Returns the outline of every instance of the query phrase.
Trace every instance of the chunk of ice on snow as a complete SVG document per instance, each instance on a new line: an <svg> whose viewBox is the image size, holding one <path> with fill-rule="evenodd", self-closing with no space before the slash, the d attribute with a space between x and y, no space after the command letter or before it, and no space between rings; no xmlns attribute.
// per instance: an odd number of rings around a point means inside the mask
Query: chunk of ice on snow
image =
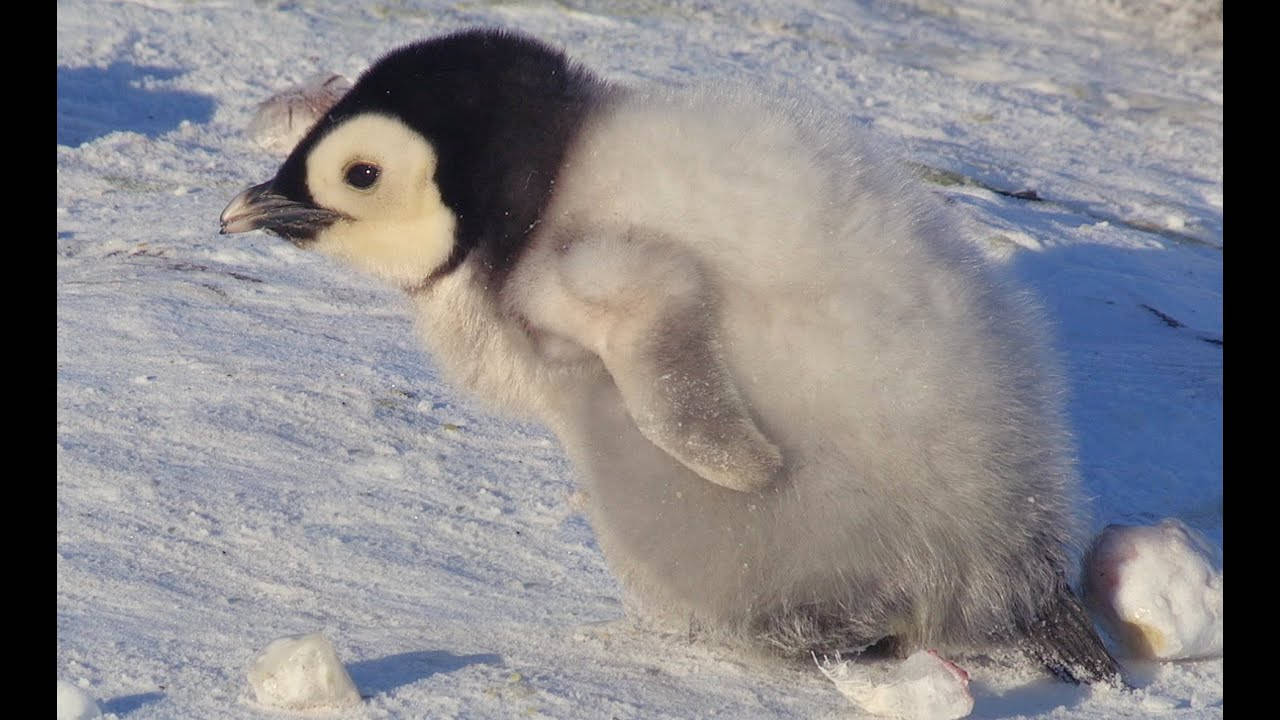
<svg viewBox="0 0 1280 720"><path fill-rule="evenodd" d="M101 717L102 713L94 699L83 690L68 682L59 680L57 684L57 720L88 720Z"/></svg>
<svg viewBox="0 0 1280 720"><path fill-rule="evenodd" d="M261 146L271 152L283 155L289 153L318 119L328 111L352 86L351 82L342 75L326 72L312 76L302 83L279 92L261 103L247 129L251 138Z"/></svg>
<svg viewBox="0 0 1280 720"><path fill-rule="evenodd" d="M1131 653L1140 657L1164 660L1200 658L1221 656L1223 648L1223 577L1211 560L1212 554L1206 542L1177 519L1167 519L1154 526L1107 526L1094 542L1085 559L1083 586L1086 602L1102 622Z"/></svg>
<svg viewBox="0 0 1280 720"><path fill-rule="evenodd" d="M255 661L249 672L249 680L259 703L266 706L291 710L312 710L335 709L356 704L360 701L360 696L353 682L328 639L321 632L281 638L271 642Z"/></svg>
<svg viewBox="0 0 1280 720"><path fill-rule="evenodd" d="M935 651L918 651L887 672L847 661L821 662L818 667L836 686L838 690L863 710L872 714L913 720L955 720L966 716L973 710L974 700L968 689L968 674L956 665L943 659Z"/></svg>

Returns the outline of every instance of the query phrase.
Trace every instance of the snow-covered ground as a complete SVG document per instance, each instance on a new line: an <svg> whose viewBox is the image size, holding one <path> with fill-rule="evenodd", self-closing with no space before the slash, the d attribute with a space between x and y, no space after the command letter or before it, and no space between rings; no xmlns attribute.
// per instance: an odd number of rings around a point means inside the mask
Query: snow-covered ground
<svg viewBox="0 0 1280 720"><path fill-rule="evenodd" d="M630 624L588 526L571 506L572 471L547 431L493 417L443 384L413 336L406 300L390 289L264 234L218 237L217 214L243 186L269 178L278 163L244 134L257 101L324 70L353 77L385 51L411 40L477 24L514 26L553 42L611 79L633 83L688 83L723 78L808 92L894 148L965 216L975 238L1039 292L1054 322L1070 376L1072 413L1094 528L1178 517L1222 549L1222 21L1217 0L859 1L548 0L540 2L97 2L66 0L57 12L58 676L95 697L104 713L130 718L278 718L255 704L247 676L258 651L281 636L321 632L331 639L365 700L344 717L764 718L850 716L852 707L812 665L765 664L678 636L654 635ZM1140 687L1132 692L1064 687L1032 668L966 657L977 718L1222 717L1222 661L1127 663ZM1032 190L1043 202L1010 197Z"/></svg>

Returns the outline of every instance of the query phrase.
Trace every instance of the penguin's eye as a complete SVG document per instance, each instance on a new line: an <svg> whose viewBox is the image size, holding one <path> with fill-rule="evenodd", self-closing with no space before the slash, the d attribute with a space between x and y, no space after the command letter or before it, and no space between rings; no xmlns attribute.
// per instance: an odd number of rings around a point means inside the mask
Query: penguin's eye
<svg viewBox="0 0 1280 720"><path fill-rule="evenodd" d="M358 162L349 166L345 172L345 182L352 187L363 190L372 187L377 181L380 175L381 170L378 166L370 163L362 162Z"/></svg>

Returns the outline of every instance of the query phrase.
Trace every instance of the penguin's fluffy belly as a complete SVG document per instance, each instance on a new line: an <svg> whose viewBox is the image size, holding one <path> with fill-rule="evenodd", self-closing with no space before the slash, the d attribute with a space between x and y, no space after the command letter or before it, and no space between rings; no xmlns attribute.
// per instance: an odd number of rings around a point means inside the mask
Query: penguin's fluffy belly
<svg viewBox="0 0 1280 720"><path fill-rule="evenodd" d="M797 513L795 491L788 481L760 495L736 492L710 483L679 464L641 435L608 383L602 383L593 398L578 409L579 415L560 434L586 485L589 514L610 565L626 585L643 614L679 623L692 620L704 628L746 640L772 644L789 653L810 649L846 649L866 645L889 633L883 609L877 607L876 594L852 563L842 561L830 546L835 537L849 534L784 520ZM846 613L839 606L858 596L865 600Z"/></svg>
<svg viewBox="0 0 1280 720"><path fill-rule="evenodd" d="M814 352L783 361L769 343L796 344L811 328L754 338L761 347L734 356L754 368L755 382L743 385L762 429L784 449L786 476L762 493L740 493L708 482L649 441L637 428L607 373L558 395L572 407L555 426L587 487L588 511L608 560L645 612L688 622L787 653L851 650L894 635L906 648L927 643L962 646L1012 634L1013 619L1053 585L1052 568L1041 546L1065 531L1059 507L1064 470L1057 429L1032 391L1019 403L1016 384L1002 389L985 373L959 374L967 387L926 391L910 387L949 371L949 361L904 361L890 370L871 369L853 380L820 360L836 353L816 342ZM980 333L974 332L952 354L970 361ZM823 375L810 392L803 391L806 371ZM1002 437L1014 424L1029 431ZM1025 502L1040 492L1040 506ZM992 356L987 365L1009 361ZM901 351L890 343L881 352Z"/></svg>

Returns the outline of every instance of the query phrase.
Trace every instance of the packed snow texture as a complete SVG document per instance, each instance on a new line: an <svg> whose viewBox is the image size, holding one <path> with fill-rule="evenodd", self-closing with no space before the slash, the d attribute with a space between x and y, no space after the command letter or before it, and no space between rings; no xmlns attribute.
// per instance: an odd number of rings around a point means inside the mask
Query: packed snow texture
<svg viewBox="0 0 1280 720"><path fill-rule="evenodd" d="M257 658L248 674L249 682L259 703L265 706L289 710L337 710L360 702L358 690L329 640L321 632L280 638L270 643Z"/></svg>
<svg viewBox="0 0 1280 720"><path fill-rule="evenodd" d="M244 131L262 101L325 70L351 77L399 44L476 25L515 27L555 44L609 79L630 84L744 83L764 89L782 86L835 110L896 153L965 219L972 238L1038 295L1058 339L1092 535L1110 524L1144 525L1175 516L1222 547L1222 3L1197 0L868 1L536 0L466 3L420 0L373 3L64 0L57 5L57 672L99 699L102 712L130 720L279 718L258 705L244 675L264 639L319 630L336 644L365 700L343 712L352 718L848 718L851 706L811 664L764 660L633 624L587 524L567 499L575 490L572 471L547 430L494 417L445 385L415 339L407 301L393 290L265 234L219 237L218 213L239 190L270 178L280 162ZM1222 718L1222 659L1160 664L1126 659L1136 691L1064 686L1021 659L994 652L956 659L970 674L975 718Z"/></svg>
<svg viewBox="0 0 1280 720"><path fill-rule="evenodd" d="M820 670L836 685L837 689L857 706L874 715L911 720L954 720L967 716L974 708L974 699L968 690L969 674L956 665L942 658L935 651L917 651L886 673L883 668L868 667L842 660L819 664Z"/></svg>
<svg viewBox="0 0 1280 720"><path fill-rule="evenodd" d="M1212 552L1205 541L1183 523L1171 517L1154 526L1108 526L1099 536L1085 559L1084 580L1086 603L1133 655L1149 659L1178 660L1221 656L1223 651L1223 573L1216 568Z"/></svg>
<svg viewBox="0 0 1280 720"><path fill-rule="evenodd" d="M338 101L352 85L350 80L336 73L322 72L312 76L302 83L279 92L261 103L247 128L247 134L266 150L278 155L287 155L290 151L324 113Z"/></svg>
<svg viewBox="0 0 1280 720"><path fill-rule="evenodd" d="M68 682L59 679L57 686L57 720L88 720L101 717L102 713L94 698L83 690Z"/></svg>

